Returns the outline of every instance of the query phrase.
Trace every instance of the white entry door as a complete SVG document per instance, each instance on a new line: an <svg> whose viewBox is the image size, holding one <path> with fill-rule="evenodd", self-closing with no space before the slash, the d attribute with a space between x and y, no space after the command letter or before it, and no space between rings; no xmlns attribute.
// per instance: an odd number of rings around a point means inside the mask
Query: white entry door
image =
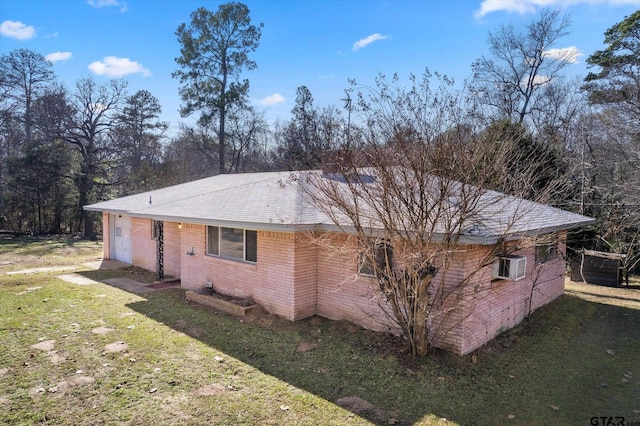
<svg viewBox="0 0 640 426"><path fill-rule="evenodd" d="M130 217L123 215L113 215L113 229L112 238L113 244L111 252L114 259L131 264L131 252L130 229Z"/></svg>

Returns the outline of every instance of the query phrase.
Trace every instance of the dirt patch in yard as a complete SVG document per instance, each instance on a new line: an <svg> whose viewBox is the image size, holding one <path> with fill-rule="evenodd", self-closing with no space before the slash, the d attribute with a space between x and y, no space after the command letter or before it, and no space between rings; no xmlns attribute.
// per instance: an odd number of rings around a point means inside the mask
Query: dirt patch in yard
<svg viewBox="0 0 640 426"><path fill-rule="evenodd" d="M241 307L248 307L256 305L255 301L250 297L237 297L223 294L219 293L212 289L203 288L195 292L196 293L214 297L221 300L229 302Z"/></svg>
<svg viewBox="0 0 640 426"><path fill-rule="evenodd" d="M54 340L45 340L47 341L42 341L36 344L32 345L31 344L31 348L45 351L49 351L53 350L56 341Z"/></svg>
<svg viewBox="0 0 640 426"><path fill-rule="evenodd" d="M186 330L186 334L193 337L200 337L205 334L204 330L198 327L191 327Z"/></svg>
<svg viewBox="0 0 640 426"><path fill-rule="evenodd" d="M54 350L47 353L47 357L49 358L50 362L56 365L59 364L66 362L67 360L66 354L63 352L58 351Z"/></svg>
<svg viewBox="0 0 640 426"><path fill-rule="evenodd" d="M101 335L105 335L109 333L114 331L114 329L102 326L93 329L92 332L93 333Z"/></svg>
<svg viewBox="0 0 640 426"><path fill-rule="evenodd" d="M35 398L40 395L48 394L63 395L71 389L79 386L83 386L95 383L95 378L88 376L72 376L63 380L52 386L47 387L43 386L37 386L31 389L29 392L30 397Z"/></svg>
<svg viewBox="0 0 640 426"><path fill-rule="evenodd" d="M116 342L108 344L105 347L105 351L108 352L123 352L127 350L128 349L128 345L124 342Z"/></svg>
<svg viewBox="0 0 640 426"><path fill-rule="evenodd" d="M318 345L314 343L301 343L297 345L296 350L297 353L305 353L313 350L317 348Z"/></svg>
<svg viewBox="0 0 640 426"><path fill-rule="evenodd" d="M205 385L195 390L195 394L198 396L212 396L227 392L229 390L224 386L215 382L214 384Z"/></svg>

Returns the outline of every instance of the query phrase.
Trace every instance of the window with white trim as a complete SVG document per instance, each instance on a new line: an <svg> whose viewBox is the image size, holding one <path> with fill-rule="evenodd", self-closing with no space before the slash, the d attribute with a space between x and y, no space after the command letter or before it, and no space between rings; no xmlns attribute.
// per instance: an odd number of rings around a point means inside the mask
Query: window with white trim
<svg viewBox="0 0 640 426"><path fill-rule="evenodd" d="M207 254L211 256L215 256L227 259L244 261L255 263L257 260L257 231L238 228L234 228L214 226L207 226Z"/></svg>

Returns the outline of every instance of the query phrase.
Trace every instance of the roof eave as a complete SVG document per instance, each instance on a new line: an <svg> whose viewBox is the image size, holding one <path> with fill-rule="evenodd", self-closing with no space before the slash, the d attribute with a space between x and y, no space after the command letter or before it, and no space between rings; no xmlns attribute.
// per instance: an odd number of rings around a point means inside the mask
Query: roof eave
<svg viewBox="0 0 640 426"><path fill-rule="evenodd" d="M96 205L86 205L88 206L83 206L83 209L87 211L100 212L104 213L119 214L125 214L129 215L131 210L127 209L116 209L112 208L96 207Z"/></svg>

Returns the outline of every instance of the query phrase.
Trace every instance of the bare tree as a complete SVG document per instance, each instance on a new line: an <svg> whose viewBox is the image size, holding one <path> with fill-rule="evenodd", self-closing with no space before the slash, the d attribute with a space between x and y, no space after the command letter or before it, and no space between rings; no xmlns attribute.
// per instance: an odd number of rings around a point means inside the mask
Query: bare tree
<svg viewBox="0 0 640 426"><path fill-rule="evenodd" d="M72 95L72 104L75 108L76 114L73 127L67 133L65 140L73 146L82 158L75 180L78 192L78 210L79 226L85 237L94 237L93 221L89 212L84 210L83 206L89 204L91 195L98 177L106 178L106 160L113 156L112 145L113 131L118 123L116 118L121 109L125 97L127 84L125 80L112 80L106 84L98 85L92 78L84 78L77 81L75 90Z"/></svg>
<svg viewBox="0 0 640 426"><path fill-rule="evenodd" d="M537 178L538 164L521 162L515 177L509 167L518 140L508 139L505 133L491 134L492 129L476 128L462 102L462 96L452 90L452 81L439 75L440 86L431 88L431 74L427 71L421 78L411 77L409 89L402 88L396 75L390 82L381 76L375 87L359 91L359 116L368 130L362 145L356 150L339 150L332 154L322 176L312 174L303 187L316 206L342 231L353 236L358 244L333 246L333 250L354 248L361 256L361 271L375 277L374 293L384 314L382 320L396 324L408 342L412 355L424 355L450 328L466 319L461 303L481 296L487 287L478 284L499 256L510 254L526 243L521 238L519 245L508 242L511 237L529 232L527 240L534 243L536 238L527 218L543 206L517 196L524 194L531 195L530 187ZM473 260L461 260L461 254L483 237L492 238L492 243L474 253ZM537 201L542 201L553 192L554 181L549 181L535 193ZM473 268L463 269L460 262L473 262ZM332 239L319 237L317 241L334 244ZM504 193L492 190L498 182Z"/></svg>
<svg viewBox="0 0 640 426"><path fill-rule="evenodd" d="M264 118L264 112L260 112L252 108L244 108L240 109L234 108L229 111L227 130L231 159L230 171L237 173L251 171L263 170L268 167L265 162L266 156L265 141L268 137L268 125Z"/></svg>
<svg viewBox="0 0 640 426"><path fill-rule="evenodd" d="M163 183L168 184L177 184L213 175L218 159L217 140L208 128L200 126L188 126L181 123L177 134L170 138L164 150L162 169Z"/></svg>
<svg viewBox="0 0 640 426"><path fill-rule="evenodd" d="M472 64L474 75L474 96L480 96L480 102L495 110L499 119L509 119L516 123L523 123L528 115L536 108L542 108L539 98L544 96L541 89L556 79L567 64L575 61L577 52L574 48L556 49L551 48L558 40L565 36L570 25L570 17L560 16L559 11L542 10L539 19L529 24L525 33L519 33L511 25L503 26L495 33L490 32L488 38L490 56L482 56Z"/></svg>
<svg viewBox="0 0 640 426"><path fill-rule="evenodd" d="M116 172L116 179L123 189L119 195L126 195L132 191L151 190L159 184L157 170L162 158L162 140L168 124L159 120L162 109L157 98L148 91L140 90L133 95L127 98L121 113L117 115L117 130L114 136L114 148L117 149L120 160Z"/></svg>
<svg viewBox="0 0 640 426"><path fill-rule="evenodd" d="M640 194L637 189L640 185L640 142L634 132L630 132L627 123L628 116L625 111L615 108L607 108L603 111L597 112L585 117L581 122L583 137L581 179L581 195L579 203L583 212L599 219L594 231L593 248L625 255L624 264L627 274L636 271L640 260Z"/></svg>
<svg viewBox="0 0 640 426"><path fill-rule="evenodd" d="M0 57L0 100L4 101L2 108L3 114L18 120L22 124L27 144L32 144L33 106L36 99L43 94L45 90L55 82L55 76L52 64L41 55L35 52L24 49L18 49Z"/></svg>

